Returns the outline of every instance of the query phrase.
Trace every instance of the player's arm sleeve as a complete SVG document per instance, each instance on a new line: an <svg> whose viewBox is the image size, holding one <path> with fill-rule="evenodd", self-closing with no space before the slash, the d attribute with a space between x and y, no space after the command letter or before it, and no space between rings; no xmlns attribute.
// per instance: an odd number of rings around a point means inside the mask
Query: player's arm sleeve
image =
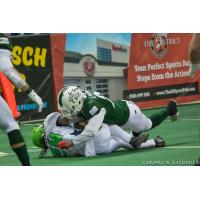
<svg viewBox="0 0 200 200"><path fill-rule="evenodd" d="M83 132L79 135L73 139L72 138L73 145L76 145L81 143L84 142L88 141L90 139L97 133L103 122L106 112L105 108L102 108L100 111L100 112L90 119Z"/></svg>
<svg viewBox="0 0 200 200"><path fill-rule="evenodd" d="M3 72L6 76L16 87L20 89L21 88L25 87L27 84L21 77L17 71L12 67L10 68L9 68L3 71Z"/></svg>
<svg viewBox="0 0 200 200"><path fill-rule="evenodd" d="M85 156L85 150L86 142L82 142L84 143L81 143L77 145L71 147L66 150L68 151L66 151L68 156L71 157L82 155Z"/></svg>

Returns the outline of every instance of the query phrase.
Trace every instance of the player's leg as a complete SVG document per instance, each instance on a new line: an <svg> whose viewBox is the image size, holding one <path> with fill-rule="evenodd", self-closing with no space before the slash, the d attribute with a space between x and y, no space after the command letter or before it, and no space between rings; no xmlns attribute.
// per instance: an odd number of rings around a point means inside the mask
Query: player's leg
<svg viewBox="0 0 200 200"><path fill-rule="evenodd" d="M131 150L136 149L133 146L128 143L124 141L120 138L111 136L108 140L107 146L105 147L103 152L100 153L103 154L108 154L113 152L120 148L125 148L123 149ZM137 149L153 148L158 147L163 147L165 146L165 142L164 139L158 136L154 139L150 139L145 142L146 143L141 143L139 147Z"/></svg>
<svg viewBox="0 0 200 200"><path fill-rule="evenodd" d="M8 137L10 144L11 147L18 157L22 165L30 165L29 157L26 146L24 142L23 136L21 135L18 124L16 122L13 117L11 112L7 104L1 96L0 97L0 107L1 105L0 114L0 127L8 136Z"/></svg>
<svg viewBox="0 0 200 200"><path fill-rule="evenodd" d="M138 148L141 144L141 143L145 142L148 138L148 134L144 133L145 134L140 134L140 136L136 137L129 133L124 130L118 126L116 125L110 125L111 136L116 137L121 139L125 142L131 144L134 148Z"/></svg>
<svg viewBox="0 0 200 200"><path fill-rule="evenodd" d="M146 142L141 144L139 147L139 149L149 148L160 147L164 147L165 145L165 140L159 136L158 136L154 139L150 139L146 141Z"/></svg>
<svg viewBox="0 0 200 200"><path fill-rule="evenodd" d="M179 114L178 112L177 105L176 101L174 100L169 100L168 104L166 108L167 109L161 110L162 111L156 113L151 116L150 117L151 122L152 120L152 125L151 129L152 129L157 126L161 124L168 116L170 117L171 121L176 121Z"/></svg>
<svg viewBox="0 0 200 200"><path fill-rule="evenodd" d="M107 149L109 144L109 142L111 135L110 130L108 125L104 124L103 123L98 133L93 137L93 141L95 148L96 154L105 154L107 153Z"/></svg>
<svg viewBox="0 0 200 200"><path fill-rule="evenodd" d="M110 130L111 134L111 136L116 137L117 137L128 143L129 143L132 137L132 134L129 133L124 130L117 125L109 125Z"/></svg>
<svg viewBox="0 0 200 200"><path fill-rule="evenodd" d="M116 125L110 125L109 128L110 128L111 136L112 137L118 138L127 144L127 143L130 144L135 148L143 148L160 147L165 146L165 142L163 138L159 137L159 136L154 139L149 139L148 141L146 137L147 142L142 142L142 141L136 145L132 145L132 141L135 138L132 135L125 131L123 129ZM114 142L110 142L112 143L116 143L116 141Z"/></svg>
<svg viewBox="0 0 200 200"><path fill-rule="evenodd" d="M131 145L119 138L111 136L111 134L109 126L105 124L104 123L98 133L94 136L93 140L95 148L96 154L108 154L118 149L119 148L133 149L133 147Z"/></svg>
<svg viewBox="0 0 200 200"><path fill-rule="evenodd" d="M131 102L128 102L127 105L129 109L129 118L126 124L121 127L126 130L127 129L131 130L136 133L140 133L150 129L152 127L152 123L151 120L144 115L137 105Z"/></svg>
<svg viewBox="0 0 200 200"><path fill-rule="evenodd" d="M93 140L95 148L96 154L108 154L113 152L120 148L123 148L131 150L135 148L146 148L161 147L165 145L165 144L164 140L160 137L156 137L156 139L150 139L148 140L144 143L139 143L141 144L137 147L134 147L130 144L129 143L130 137L127 136L130 135L119 127L115 125L114 125L108 127L107 125L103 124L102 127L98 133L94 136ZM126 135L125 137L123 136Z"/></svg>
<svg viewBox="0 0 200 200"><path fill-rule="evenodd" d="M113 152L120 148L128 149L129 150L133 150L134 148L133 146L128 143L124 141L120 138L111 136L111 138L109 139L106 151L106 154L112 153Z"/></svg>
<svg viewBox="0 0 200 200"><path fill-rule="evenodd" d="M141 134L142 132L147 131L159 125L169 116L170 116L172 120L174 120L176 119L178 114L177 105L175 101L174 100L170 100L166 108L166 109L163 110L154 114L149 118L143 114L143 112L133 103L129 103L128 105L130 113L130 116L127 123L122 127L125 129L130 129L133 131L133 135L137 136Z"/></svg>
<svg viewBox="0 0 200 200"><path fill-rule="evenodd" d="M125 130L130 129L128 130L132 130L132 134L133 136L131 139L130 144L131 144L136 148L138 148L139 147L141 143L146 142L148 138L148 133L144 132L152 127L152 121L144 115L140 109L133 103L131 102L127 102L127 105L129 109L129 118L126 124L121 127Z"/></svg>

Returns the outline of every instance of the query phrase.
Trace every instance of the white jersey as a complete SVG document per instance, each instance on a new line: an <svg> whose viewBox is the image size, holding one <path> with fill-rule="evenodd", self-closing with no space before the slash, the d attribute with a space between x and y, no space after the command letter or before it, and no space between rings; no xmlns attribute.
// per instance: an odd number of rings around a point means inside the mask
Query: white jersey
<svg viewBox="0 0 200 200"><path fill-rule="evenodd" d="M84 130L75 129L72 125L66 126L57 126L56 123L58 118L61 114L57 112L51 113L53 114L48 115L44 122L44 127L48 145L53 155L58 156L72 156L79 155L88 156L92 156L96 155L93 141L92 139L95 134L97 134L98 130L99 130L100 126L96 126L96 122L97 120L101 122L100 124L102 124L103 119L105 115L105 109L102 109L99 114L94 117L90 119L87 125ZM63 140L71 141L74 145L72 148L66 149L59 149L57 146L58 142L62 141Z"/></svg>
<svg viewBox="0 0 200 200"><path fill-rule="evenodd" d="M45 132L48 144L48 146L54 156L72 156L73 153L74 157L76 154L84 154L85 148L85 144L79 145L79 148L77 148L73 152L65 149L61 149L57 147L58 142L62 140L72 141L77 135L81 133L81 131L73 128L73 126L57 126L56 123L59 116L61 116L61 114L57 112L54 112L47 116L47 117L44 122L44 124ZM78 152L77 149L79 150Z"/></svg>
<svg viewBox="0 0 200 200"><path fill-rule="evenodd" d="M94 156L97 154L107 154L112 152L121 147L128 149L132 149L132 146L123 139L126 134L128 135L125 137L130 137L129 134L124 131L119 127L115 125L113 126L109 126L106 124L102 124L102 126L98 129L91 131L93 126L92 122L95 122L95 117L91 118L88 124L89 126L82 131L77 129L73 128L73 126L57 126L56 123L58 117L62 114L58 113L51 113L46 119L44 123L45 130L47 139L48 145L53 155L58 156L75 156L80 155L88 157L90 156ZM70 141L75 145L68 149L61 149L57 147L57 143L62 140Z"/></svg>
<svg viewBox="0 0 200 200"><path fill-rule="evenodd" d="M60 118L61 114L58 112L54 112L47 116L47 117L44 122L44 126L46 135L47 136L51 133L49 132L54 132L58 134L60 134L64 136L65 135L69 135L73 132L73 128L70 126L57 126L56 123L59 116Z"/></svg>

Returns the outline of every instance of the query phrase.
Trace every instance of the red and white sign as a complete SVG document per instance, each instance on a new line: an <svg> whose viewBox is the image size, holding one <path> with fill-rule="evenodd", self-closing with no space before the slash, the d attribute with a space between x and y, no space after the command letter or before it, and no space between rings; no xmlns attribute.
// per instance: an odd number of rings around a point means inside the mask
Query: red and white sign
<svg viewBox="0 0 200 200"><path fill-rule="evenodd" d="M95 72L95 65L96 61L94 57L89 55L85 56L81 59L81 62L83 66L84 72L89 76L93 76Z"/></svg>
<svg viewBox="0 0 200 200"><path fill-rule="evenodd" d="M127 52L127 49L122 47L123 46L118 45L114 45L113 43L112 48L113 52L114 51Z"/></svg>

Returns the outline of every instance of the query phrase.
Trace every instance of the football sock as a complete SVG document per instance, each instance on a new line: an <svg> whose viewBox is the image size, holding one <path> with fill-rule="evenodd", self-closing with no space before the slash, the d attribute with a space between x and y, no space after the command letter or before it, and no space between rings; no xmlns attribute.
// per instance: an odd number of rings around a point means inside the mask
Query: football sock
<svg viewBox="0 0 200 200"><path fill-rule="evenodd" d="M156 146L155 140L154 139L150 139L148 140L144 143L141 144L139 148L141 149L146 148L152 148Z"/></svg>
<svg viewBox="0 0 200 200"><path fill-rule="evenodd" d="M132 135L135 137L138 137L142 132L137 133L137 132L132 131Z"/></svg>
<svg viewBox="0 0 200 200"><path fill-rule="evenodd" d="M15 153L16 153L17 156L23 166L30 166L30 162L28 153L27 148L24 142L23 136L21 135L20 131L16 129L17 130L14 130L8 133L8 137L9 139L10 145Z"/></svg>
<svg viewBox="0 0 200 200"><path fill-rule="evenodd" d="M151 122L152 120L152 125L151 129L157 126L163 122L168 116L168 114L166 110L162 110L161 112L153 114L150 118Z"/></svg>

